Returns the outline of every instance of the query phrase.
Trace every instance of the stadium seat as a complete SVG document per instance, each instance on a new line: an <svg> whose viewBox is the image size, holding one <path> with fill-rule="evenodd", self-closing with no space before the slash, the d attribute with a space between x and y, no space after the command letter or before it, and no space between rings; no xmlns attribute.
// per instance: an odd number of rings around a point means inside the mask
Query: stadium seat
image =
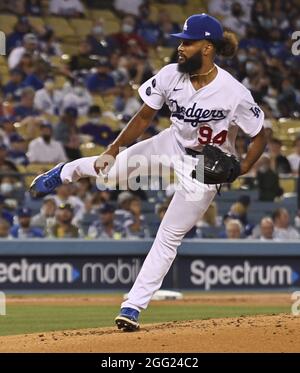
<svg viewBox="0 0 300 373"><path fill-rule="evenodd" d="M78 42L77 44L67 43L63 43L62 46L62 50L64 53L69 55L70 56L74 55L78 53Z"/></svg>
<svg viewBox="0 0 300 373"><path fill-rule="evenodd" d="M97 19L102 18L106 21L119 21L119 18L111 11L107 9L103 10L91 10L90 13L90 18L94 20L99 20Z"/></svg>
<svg viewBox="0 0 300 373"><path fill-rule="evenodd" d="M62 38L68 36L75 36L74 30L73 29L68 22L63 18L50 16L45 19L45 24L46 24L52 27L55 31L56 36Z"/></svg>
<svg viewBox="0 0 300 373"><path fill-rule="evenodd" d="M44 19L40 17L36 17L30 16L28 18L29 20L31 25L32 25L39 30L42 29L44 29L45 25Z"/></svg>
<svg viewBox="0 0 300 373"><path fill-rule="evenodd" d="M297 181L295 179L289 178L286 179L280 178L280 185L282 189L283 187L284 193L288 193L295 192L296 188L296 183Z"/></svg>
<svg viewBox="0 0 300 373"><path fill-rule="evenodd" d="M70 22L71 27L74 29L75 34L81 37L84 37L91 33L92 26L93 22L91 20L85 19L71 19Z"/></svg>
<svg viewBox="0 0 300 373"><path fill-rule="evenodd" d="M120 21L116 20L106 20L105 23L105 33L108 34L112 34L116 33L120 31Z"/></svg>
<svg viewBox="0 0 300 373"><path fill-rule="evenodd" d="M175 4L168 4L160 6L160 9L163 10L167 11L171 16L171 20L180 24L180 25L184 23L186 18L186 15L183 7L179 5Z"/></svg>
<svg viewBox="0 0 300 373"><path fill-rule="evenodd" d="M15 25L17 21L17 17L15 15L9 14L1 14L0 17L0 23L1 31L5 33L5 34L9 34L13 31L14 25Z"/></svg>

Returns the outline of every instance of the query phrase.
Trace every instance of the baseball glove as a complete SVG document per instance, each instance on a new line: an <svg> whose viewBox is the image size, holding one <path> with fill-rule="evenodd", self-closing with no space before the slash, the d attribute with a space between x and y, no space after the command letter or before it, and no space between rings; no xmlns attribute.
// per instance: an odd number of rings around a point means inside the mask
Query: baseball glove
<svg viewBox="0 0 300 373"><path fill-rule="evenodd" d="M212 145L205 145L201 153L198 153L198 155L204 155L204 184L215 184L230 183L234 181L240 174L240 163L235 156L224 152L216 146ZM196 165L196 169L192 172L191 176L199 181L203 181L203 174L202 176L202 180L200 180L201 176L201 171ZM187 149L187 154L194 155L196 154L191 154L191 149Z"/></svg>

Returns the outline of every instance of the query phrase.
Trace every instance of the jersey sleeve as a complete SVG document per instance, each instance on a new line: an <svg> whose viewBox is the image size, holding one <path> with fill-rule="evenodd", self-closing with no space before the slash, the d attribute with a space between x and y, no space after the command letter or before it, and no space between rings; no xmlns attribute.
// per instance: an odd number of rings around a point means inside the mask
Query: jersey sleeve
<svg viewBox="0 0 300 373"><path fill-rule="evenodd" d="M166 80L166 74L164 74L164 69L162 69L154 76L145 82L141 85L138 91L141 98L145 103L153 109L158 110L162 107L165 101L165 89L163 83L164 77Z"/></svg>
<svg viewBox="0 0 300 373"><path fill-rule="evenodd" d="M248 90L243 96L236 108L233 119L236 124L243 130L246 135L253 137L257 135L260 131L263 126L264 120L264 114L262 110L255 102L250 92Z"/></svg>

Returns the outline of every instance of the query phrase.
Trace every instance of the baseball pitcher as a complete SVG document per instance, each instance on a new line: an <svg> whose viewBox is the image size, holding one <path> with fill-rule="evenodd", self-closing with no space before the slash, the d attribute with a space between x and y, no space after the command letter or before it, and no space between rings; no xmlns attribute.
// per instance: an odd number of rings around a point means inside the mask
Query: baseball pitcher
<svg viewBox="0 0 300 373"><path fill-rule="evenodd" d="M247 173L263 152L266 142L263 127L264 115L247 89L232 76L214 63L215 56L232 57L236 51L238 43L234 34L225 32L217 19L203 13L193 15L185 21L182 32L171 35L181 40L178 49L178 63L167 65L138 89L144 104L112 144L100 156L82 158L69 163L60 164L48 172L37 177L33 182L30 189L32 196L40 197L52 192L55 188L63 183L74 182L81 178L95 176L113 180L127 177L127 160L136 155L142 155L148 159L153 155L164 155L177 160L172 165L181 186L176 191L158 230L153 244L127 299L121 306L121 310L115 321L119 329L127 331L139 329L138 319L140 311L146 309L154 292L160 288L163 280L176 256L177 249L186 233L191 229L208 208L216 194L219 184L233 182L239 175ZM151 138L132 145L150 124L154 116L165 102L171 111L170 127ZM235 158L235 138L239 127L252 139L246 156L241 162ZM201 157L204 172L197 172ZM120 148L129 147L120 152Z"/></svg>

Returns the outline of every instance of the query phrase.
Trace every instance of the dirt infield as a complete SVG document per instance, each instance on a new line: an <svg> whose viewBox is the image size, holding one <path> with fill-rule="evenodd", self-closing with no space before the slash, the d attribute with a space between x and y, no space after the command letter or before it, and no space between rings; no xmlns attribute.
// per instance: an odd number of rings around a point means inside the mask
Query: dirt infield
<svg viewBox="0 0 300 373"><path fill-rule="evenodd" d="M226 318L163 323L159 324L143 325L139 332L131 333L125 333L112 328L85 329L0 337L0 352L300 352L300 317L294 317L290 315L282 314L268 316L264 315L234 318ZM187 305L193 302L197 302L201 304L210 304L216 302L220 304L267 304L275 305L290 304L290 295L284 294L210 295L191 295L182 300ZM77 304L102 303L112 303L119 302L119 297L107 296L105 297L85 297L63 298L57 297L35 298L22 298L14 297L9 299L9 303L40 303L44 302L62 304L66 302L73 302Z"/></svg>
<svg viewBox="0 0 300 373"><path fill-rule="evenodd" d="M300 352L300 337L298 331L300 327L300 317L296 318L286 315L279 315L275 316L262 316L228 319L216 319L200 321L190 321L175 323L174 322L161 324L144 325L139 332L131 333L121 332L113 328L89 329L85 330L44 333L16 336L0 337L0 352L7 352Z"/></svg>

